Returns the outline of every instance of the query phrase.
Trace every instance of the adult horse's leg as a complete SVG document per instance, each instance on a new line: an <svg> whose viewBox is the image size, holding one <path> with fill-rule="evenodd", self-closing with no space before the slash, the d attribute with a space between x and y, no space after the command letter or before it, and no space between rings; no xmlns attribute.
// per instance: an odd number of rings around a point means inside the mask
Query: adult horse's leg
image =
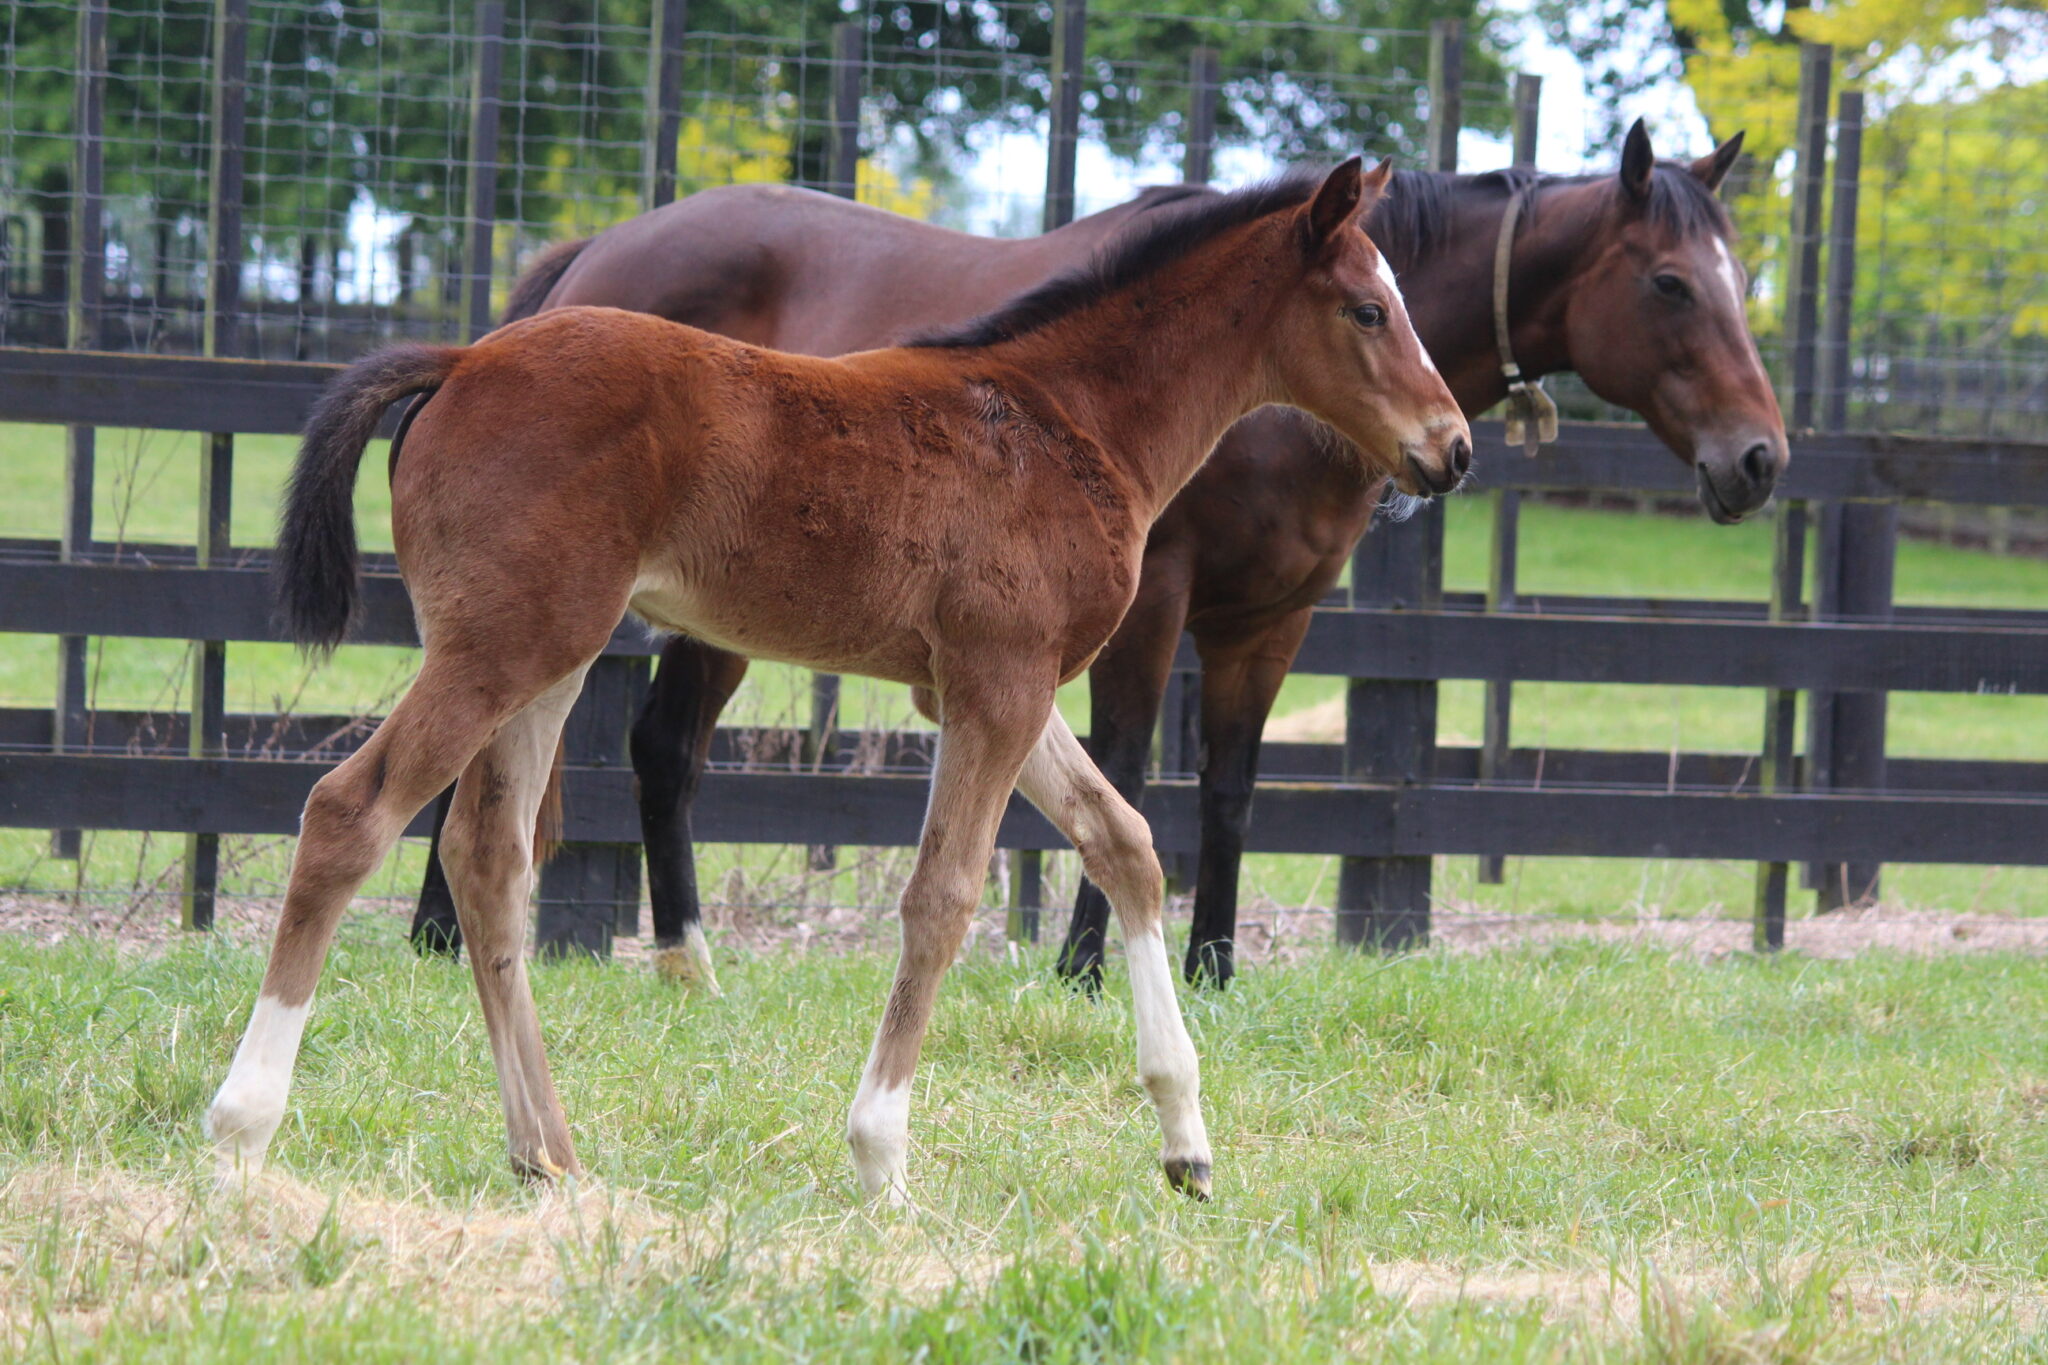
<svg viewBox="0 0 2048 1365"><path fill-rule="evenodd" d="M980 897L1000 820L1019 773L1052 708L1052 669L1041 682L1018 681L1019 667L1006 678L960 678L956 669L945 670L948 681L939 709L940 731L930 799L916 862L901 897L902 943L895 979L848 1120L848 1138L860 1183L868 1194L902 1202L907 1196L906 1172L910 1086L940 979L956 957Z"/></svg>
<svg viewBox="0 0 2048 1365"><path fill-rule="evenodd" d="M688 987L700 987L715 996L720 993L702 928L690 811L708 757L717 718L746 673L747 659L685 637L676 637L664 647L646 702L631 733L631 751L648 867L655 942L654 964L659 975Z"/></svg>
<svg viewBox="0 0 2048 1365"><path fill-rule="evenodd" d="M457 956L461 950L462 938L455 902L448 881L442 857L443 833L455 793L452 784L435 799L431 840L421 889L409 933L410 942L421 955L430 953Z"/></svg>
<svg viewBox="0 0 2048 1365"><path fill-rule="evenodd" d="M1089 675L1091 706L1089 750L1095 764L1123 799L1135 808L1141 803L1156 722L1187 611L1185 592L1172 589L1139 598L1095 663ZM1100 989L1110 901L1091 879L1083 877L1055 970L1093 994Z"/></svg>
<svg viewBox="0 0 2048 1365"><path fill-rule="evenodd" d="M1136 1016L1139 1078L1152 1099L1162 1130L1162 1162L1170 1185L1202 1199L1209 1195L1212 1157L1199 1104L1198 1060L1180 1014L1163 937L1163 877L1144 818L1116 792L1084 752L1058 712L1054 710L1020 777L1020 790L1074 843L1092 880L1108 892L1123 931Z"/></svg>
<svg viewBox="0 0 2048 1365"><path fill-rule="evenodd" d="M437 659L430 649L417 680L361 749L313 786L304 812L291 874L258 1000L227 1077L208 1111L204 1125L225 1165L258 1168L283 1114L295 1059L315 988L336 924L358 886L379 866L414 815L464 769L497 729L546 686L543 682L518 691L510 678L490 676L472 660Z"/></svg>
<svg viewBox="0 0 2048 1365"><path fill-rule="evenodd" d="M536 820L563 724L582 687L583 667L550 688L499 729L467 767L458 785L443 845L447 867L492 1048L513 1166L520 1174L545 1178L579 1170L566 1120L549 1073L526 972L526 912L535 877L534 842Z"/></svg>
<svg viewBox="0 0 2048 1365"><path fill-rule="evenodd" d="M1203 662L1202 683L1200 789L1200 854L1189 944L1184 969L1190 983L1226 986L1234 974L1234 950L1240 870L1251 811L1263 727L1307 629L1312 614L1305 610L1291 615L1256 636L1213 643L1197 640Z"/></svg>

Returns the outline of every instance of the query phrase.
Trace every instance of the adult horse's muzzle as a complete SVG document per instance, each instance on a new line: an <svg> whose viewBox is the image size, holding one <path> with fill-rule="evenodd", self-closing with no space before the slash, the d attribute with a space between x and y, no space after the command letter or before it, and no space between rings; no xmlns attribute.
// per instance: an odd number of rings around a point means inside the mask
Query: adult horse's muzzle
<svg viewBox="0 0 2048 1365"><path fill-rule="evenodd" d="M1788 451L1782 433L1750 433L1705 445L1697 453L1694 464L1698 499L1713 521L1722 525L1735 524L1763 507L1770 500L1778 477L1787 463Z"/></svg>

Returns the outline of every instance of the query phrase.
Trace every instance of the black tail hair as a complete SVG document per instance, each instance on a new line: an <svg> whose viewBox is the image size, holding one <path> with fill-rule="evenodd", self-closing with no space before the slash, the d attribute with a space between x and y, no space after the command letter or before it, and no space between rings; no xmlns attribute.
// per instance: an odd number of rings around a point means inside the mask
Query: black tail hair
<svg viewBox="0 0 2048 1365"><path fill-rule="evenodd" d="M359 557L354 521L353 492L361 456L389 405L402 397L435 389L445 380L462 348L406 344L382 350L357 361L327 386L313 407L287 489L272 572L280 614L291 638L307 651L327 652L339 644L360 614Z"/></svg>
<svg viewBox="0 0 2048 1365"><path fill-rule="evenodd" d="M550 246L520 275L513 285L500 325L538 314L548 295L592 239L586 238Z"/></svg>

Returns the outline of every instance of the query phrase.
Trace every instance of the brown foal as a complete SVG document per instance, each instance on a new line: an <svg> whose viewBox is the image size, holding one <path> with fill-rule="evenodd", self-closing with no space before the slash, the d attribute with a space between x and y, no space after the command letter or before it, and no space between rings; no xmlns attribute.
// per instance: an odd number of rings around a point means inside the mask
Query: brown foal
<svg viewBox="0 0 2048 1365"><path fill-rule="evenodd" d="M426 647L419 677L365 746L313 788L261 994L206 1128L227 1164L259 1164L279 1122L313 990L339 915L418 809L459 775L443 850L494 1051L514 1167L541 1176L580 1169L543 1054L523 953L536 819L564 714L623 611L740 653L909 683L941 729L925 829L901 902L902 954L847 1126L857 1172L868 1194L905 1197L910 1084L940 979L965 938L1009 791L1018 786L1074 844L1124 928L1136 1009L1139 1074L1159 1117L1168 1182L1205 1196L1211 1167L1194 1051L1179 1014L1161 930L1162 879L1145 822L1099 774L1053 707L1054 688L1087 667L1131 603L1148 528L1230 424L1264 403L1297 405L1336 427L1372 466L1418 496L1455 488L1471 460L1467 424L1412 330L1391 273L1358 224L1389 178L1352 160L1320 180L1293 178L1177 209L1094 262L956 330L908 346L828 360L772 352L644 315L591 307L559 310L508 326L470 347L397 347L352 365L315 407L293 477L276 558L285 610L302 645L333 646L359 603L351 494L361 454L389 403L425 392L392 477L394 542Z"/></svg>

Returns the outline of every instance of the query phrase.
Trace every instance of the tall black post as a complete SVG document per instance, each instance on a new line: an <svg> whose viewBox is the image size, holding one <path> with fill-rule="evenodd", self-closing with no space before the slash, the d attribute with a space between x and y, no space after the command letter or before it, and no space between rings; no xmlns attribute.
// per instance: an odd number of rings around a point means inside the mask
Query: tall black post
<svg viewBox="0 0 2048 1365"><path fill-rule="evenodd" d="M1047 232L1067 224L1074 216L1075 175L1085 57L1086 0L1055 0L1052 46L1050 118L1046 187L1042 229Z"/></svg>
<svg viewBox="0 0 2048 1365"><path fill-rule="evenodd" d="M646 142L643 152L643 198L646 209L659 208L675 200L677 187L677 144L680 133L683 39L687 24L687 0L656 0L653 12L646 107Z"/></svg>
<svg viewBox="0 0 2048 1365"><path fill-rule="evenodd" d="M210 260L202 330L203 351L210 356L232 356L238 351L240 301L248 0L215 0L210 103L212 125L207 243ZM201 456L196 562L202 568L226 562L230 556L234 438L229 432L207 434ZM188 751L193 758L221 757L225 752L226 642L217 640L193 641ZM181 912L186 929L208 929L213 923L218 885L220 835L203 832L187 834Z"/></svg>
<svg viewBox="0 0 2048 1365"><path fill-rule="evenodd" d="M461 314L469 341L481 336L492 328L491 292L503 51L503 0L486 0L477 7L477 30L470 99L467 192L467 225L461 295Z"/></svg>
<svg viewBox="0 0 2048 1365"><path fill-rule="evenodd" d="M1516 604L1520 491L1504 488L1492 494L1493 514L1487 599L1488 611L1512 610ZM1479 770L1481 782L1498 782L1508 777L1512 746L1511 727L1512 683L1504 679L1485 683L1483 733ZM1518 73L1513 88L1513 165L1532 169L1535 164L1542 77ZM1479 857L1476 878L1481 884L1499 884L1504 880L1505 857L1488 853Z"/></svg>
<svg viewBox="0 0 2048 1365"><path fill-rule="evenodd" d="M1853 306L1863 100L1860 92L1844 91L1839 99L1829 227L1823 342L1821 346L1819 424L1826 430L1845 430L1850 376L1849 344ZM1833 511L1831 552L1820 564L1831 620L1882 621L1891 619L1898 507L1890 503L1843 503ZM1825 783L1829 788L1880 791L1886 784L1887 694L1857 690L1832 695L1824 708L1816 697L1814 726L1827 728L1814 747L1826 754ZM1817 863L1817 909L1822 913L1875 898L1881 889L1879 863Z"/></svg>
<svg viewBox="0 0 2048 1365"><path fill-rule="evenodd" d="M67 278L66 346L93 350L98 344L105 269L104 222L104 105L107 68L107 0L83 0L77 15L73 117L73 181ZM66 429L64 521L60 532L60 560L71 563L89 555L92 538L96 452L94 428L74 425ZM58 641L58 670L53 725L53 749L58 752L90 746L89 688L87 678L87 638L61 635ZM81 847L79 830L53 831L51 846L53 857L77 858Z"/></svg>
<svg viewBox="0 0 2048 1365"><path fill-rule="evenodd" d="M1346 691L1345 781L1417 787L1434 777L1438 688L1434 681L1395 681L1352 678ZM1340 866L1336 927L1338 941L1391 950L1426 944L1430 930L1431 858L1412 857L1345 857ZM1432 610L1440 606L1444 525L1441 500L1431 500L1403 522L1378 521L1355 551L1352 572L1354 605L1386 609ZM1432 21L1429 60L1430 121L1426 139L1432 171L1455 171L1461 107L1463 26L1456 20Z"/></svg>

